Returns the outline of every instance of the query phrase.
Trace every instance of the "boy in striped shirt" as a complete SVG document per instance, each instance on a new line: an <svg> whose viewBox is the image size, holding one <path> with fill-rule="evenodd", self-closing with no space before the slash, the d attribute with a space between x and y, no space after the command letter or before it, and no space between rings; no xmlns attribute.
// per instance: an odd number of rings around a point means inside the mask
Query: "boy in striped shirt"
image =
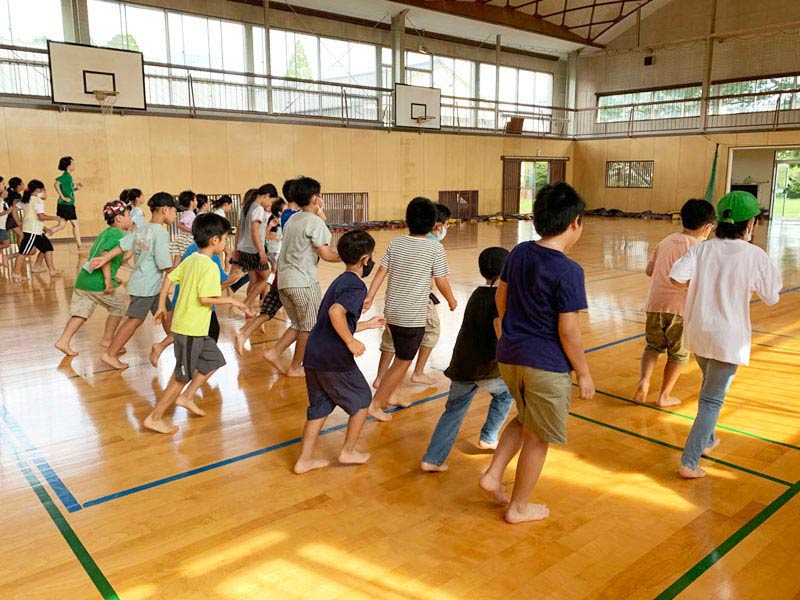
<svg viewBox="0 0 800 600"><path fill-rule="evenodd" d="M447 279L449 271L444 248L440 242L427 237L436 224L437 212L435 205L428 198L416 197L408 205L406 211L406 222L410 233L394 239L389 245L371 285L364 304L364 311L369 310L379 289L388 275L386 302L384 312L395 350L395 358L383 377L369 409L369 414L381 422L392 419L382 408L387 404L406 407L410 404L392 399L393 394L401 383L420 346L425 333L431 278L446 300L451 311L455 310L457 303Z"/></svg>

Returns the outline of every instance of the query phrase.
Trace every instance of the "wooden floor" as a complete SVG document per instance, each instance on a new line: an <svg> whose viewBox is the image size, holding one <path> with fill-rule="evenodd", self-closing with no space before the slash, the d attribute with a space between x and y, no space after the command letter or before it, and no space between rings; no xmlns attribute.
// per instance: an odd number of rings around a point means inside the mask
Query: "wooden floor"
<svg viewBox="0 0 800 600"><path fill-rule="evenodd" d="M797 391L800 372L800 223L775 223L759 230L758 241L782 267L786 289L777 308L753 303L753 361L738 374L720 418L721 447L703 465L711 476L691 483L676 477L680 451L695 414L699 375L694 363L675 389L684 404L671 410L631 404L643 334L644 266L655 243L679 226L668 222L590 219L572 255L585 268L590 309L581 317L585 344L598 391L595 401L573 401L567 447L553 447L534 498L552 508L547 522L515 526L504 524L501 510L478 493L477 480L490 455L475 446L489 397L478 395L443 474L425 475L417 467L444 403L448 382L441 372L448 362L466 299L478 281L478 249L498 244L509 248L531 236L530 222L452 226L445 242L460 310L442 313L442 339L432 356L436 387L407 386L401 391L415 402L386 425L368 422L361 444L373 457L365 467L335 467L301 476L291 474L306 411L304 382L279 378L260 358L261 350L278 337L287 323L278 320L238 359L230 342L239 318L223 313L221 347L229 362L201 393L208 417L190 419L181 408L173 416L181 430L174 438L143 432L138 425L169 376L174 360L168 351L156 371L147 363L146 350L159 332L148 322L128 345L131 368L120 375L101 366L97 347L104 317L99 312L74 339L80 356L65 361L51 346L67 318L71 288L80 260L67 245L56 246L57 264L68 270L65 278L36 277L31 283L13 284L0 272L0 441L0 598L123 598L127 600L191 598L394 598L398 599L605 598L791 599L800 597L800 398ZM344 413L336 412L320 442L319 454L333 456L343 439ZM368 378L376 372L379 331L360 335L370 349L358 362ZM396 232L377 232L379 256ZM340 270L324 264L320 275L326 285Z"/></svg>

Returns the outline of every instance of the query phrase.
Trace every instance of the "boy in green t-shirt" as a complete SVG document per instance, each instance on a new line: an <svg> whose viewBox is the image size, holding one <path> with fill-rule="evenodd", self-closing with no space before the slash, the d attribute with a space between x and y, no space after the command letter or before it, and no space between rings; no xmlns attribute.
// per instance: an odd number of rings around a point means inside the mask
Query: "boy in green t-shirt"
<svg viewBox="0 0 800 600"><path fill-rule="evenodd" d="M174 282L182 287L174 309L171 328L174 339L176 366L170 382L151 413L144 420L143 427L160 433L173 434L179 429L163 421L164 412L174 404L185 408L195 415L203 417L206 413L194 403L193 398L199 389L219 367L224 366L226 362L214 339L208 335L212 305L233 305L252 317L247 306L235 297L222 297L219 269L210 256L224 251L228 234L231 228L229 221L223 217L212 213L205 213L197 216L192 227L192 234L199 250L179 263L164 280L161 290L155 320L160 321L167 316L167 297Z"/></svg>
<svg viewBox="0 0 800 600"><path fill-rule="evenodd" d="M71 224L75 241L79 252L82 250L82 244L75 206L75 192L82 188L82 183L75 183L72 174L75 169L75 164L74 159L70 156L65 156L60 159L58 169L62 174L55 179L55 188L58 194L57 209L56 213L59 218L58 224L50 230L49 238L55 233L65 228L67 221Z"/></svg>
<svg viewBox="0 0 800 600"><path fill-rule="evenodd" d="M75 281L70 307L71 315L59 339L55 342L54 347L69 357L79 354L70 347L71 338L92 314L97 306L103 306L108 312L104 333L101 345L106 348L110 344L126 310L126 302L124 294L119 292L116 274L123 259L120 255L103 265L100 270L91 270L87 262L80 271ZM104 204L103 215L109 226L99 235L90 250L89 259L111 252L117 245L131 224L131 216L127 205L121 201L115 200Z"/></svg>

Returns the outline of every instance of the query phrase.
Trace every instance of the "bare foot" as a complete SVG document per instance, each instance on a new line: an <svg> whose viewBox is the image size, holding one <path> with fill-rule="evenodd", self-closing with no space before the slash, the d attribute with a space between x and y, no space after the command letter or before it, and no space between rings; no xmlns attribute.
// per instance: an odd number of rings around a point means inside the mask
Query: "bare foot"
<svg viewBox="0 0 800 600"><path fill-rule="evenodd" d="M130 366L126 363L124 363L115 357L108 356L108 353L103 353L99 360L108 366L118 370L123 370L128 368Z"/></svg>
<svg viewBox="0 0 800 600"><path fill-rule="evenodd" d="M184 396L180 396L176 399L175 404L186 409L191 413L197 416L201 417L206 415L206 412L198 407L191 398L188 398Z"/></svg>
<svg viewBox="0 0 800 600"><path fill-rule="evenodd" d="M265 322L260 325L260 332L265 335L267 334L267 323L269 322Z"/></svg>
<svg viewBox="0 0 800 600"><path fill-rule="evenodd" d="M63 344L60 340L54 343L54 347L63 353L67 356L77 356L79 352L72 350L68 344Z"/></svg>
<svg viewBox="0 0 800 600"><path fill-rule="evenodd" d="M158 344L153 344L150 351L149 358L150 363L154 367L158 367L158 361L160 356L164 349Z"/></svg>
<svg viewBox="0 0 800 600"><path fill-rule="evenodd" d="M302 367L296 368L290 368L285 372L286 377L297 378L305 378L305 372Z"/></svg>
<svg viewBox="0 0 800 600"><path fill-rule="evenodd" d="M720 440L721 439L717 438L712 445L705 448L704 451L705 454L709 454L720 445Z"/></svg>
<svg viewBox="0 0 800 600"><path fill-rule="evenodd" d="M678 473L682 478L687 479L696 479L700 478L705 477L706 473L702 468L698 468L694 469L682 465L679 470Z"/></svg>
<svg viewBox="0 0 800 600"><path fill-rule="evenodd" d="M285 374L286 372L280 361L280 356L275 352L274 347L263 352L262 356L265 361L269 362L280 374Z"/></svg>
<svg viewBox="0 0 800 600"><path fill-rule="evenodd" d="M649 382L644 383L640 381L635 392L633 397L633 401L643 404L647 402L647 397L649 390Z"/></svg>
<svg viewBox="0 0 800 600"><path fill-rule="evenodd" d="M681 399L673 397L662 398L660 396L656 404L660 407L668 407L675 406L681 404Z"/></svg>
<svg viewBox="0 0 800 600"><path fill-rule="evenodd" d="M410 382L412 383L431 386L435 385L437 382L432 378L424 374L418 374L414 373L410 378Z"/></svg>
<svg viewBox="0 0 800 600"><path fill-rule="evenodd" d="M423 461L422 461L420 465L421 470L428 473L443 472L447 471L449 467L445 464L439 465Z"/></svg>
<svg viewBox="0 0 800 600"><path fill-rule="evenodd" d="M478 448L486 450L494 450L496 449L498 445L498 441L490 442L486 442L484 441L479 439L478 443L477 444Z"/></svg>
<svg viewBox="0 0 800 600"><path fill-rule="evenodd" d="M156 420L152 418L149 414L148 416L143 422L144 427L153 431L160 433L172 435L178 431L178 427L168 425L162 419Z"/></svg>
<svg viewBox="0 0 800 600"><path fill-rule="evenodd" d="M64 271L62 270L53 270L49 272L50 276L62 276L64 275Z"/></svg>
<svg viewBox="0 0 800 600"><path fill-rule="evenodd" d="M244 350L244 346L246 339L241 334L236 334L234 338L234 344L237 355L241 356Z"/></svg>
<svg viewBox="0 0 800 600"><path fill-rule="evenodd" d="M408 401L404 401L398 400L393 394L387 402L387 405L399 407L403 408L407 408L411 406L412 402Z"/></svg>
<svg viewBox="0 0 800 600"><path fill-rule="evenodd" d="M370 453L362 453L354 451L349 452L342 450L339 455L338 460L340 463L345 464L357 465L366 463L370 457Z"/></svg>
<svg viewBox="0 0 800 600"><path fill-rule="evenodd" d="M326 467L330 464L329 461L320 459L301 460L299 459L295 464L292 471L296 474L302 474L314 470Z"/></svg>
<svg viewBox="0 0 800 600"><path fill-rule="evenodd" d="M377 390L380 387L381 379L380 377L376 377L372 384L372 387Z"/></svg>
<svg viewBox="0 0 800 600"><path fill-rule="evenodd" d="M487 471L479 480L479 485L483 491L490 495L492 499L499 503L504 505L509 503L509 498L503 490L502 481L499 481L490 476Z"/></svg>
<svg viewBox="0 0 800 600"><path fill-rule="evenodd" d="M508 523L513 524L532 521L536 521L546 519L549 515L549 510L544 504L538 504L528 503L522 507L514 505L510 505L505 515L505 519Z"/></svg>
<svg viewBox="0 0 800 600"><path fill-rule="evenodd" d="M381 422L387 422L391 420L392 416L384 411L381 407L371 404L368 409L368 415Z"/></svg>
<svg viewBox="0 0 800 600"><path fill-rule="evenodd" d="M43 266L37 267L35 266L31 268L31 272L36 273L42 272L46 272L48 270L47 267Z"/></svg>

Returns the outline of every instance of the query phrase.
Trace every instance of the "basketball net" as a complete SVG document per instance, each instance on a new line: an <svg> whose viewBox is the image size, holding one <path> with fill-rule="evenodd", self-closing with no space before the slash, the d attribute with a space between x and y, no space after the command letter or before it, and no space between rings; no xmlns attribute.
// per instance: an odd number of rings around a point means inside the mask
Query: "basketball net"
<svg viewBox="0 0 800 600"><path fill-rule="evenodd" d="M105 90L94 90L93 93L99 105L103 115L109 115L113 114L113 108L116 102L118 96L118 92Z"/></svg>

